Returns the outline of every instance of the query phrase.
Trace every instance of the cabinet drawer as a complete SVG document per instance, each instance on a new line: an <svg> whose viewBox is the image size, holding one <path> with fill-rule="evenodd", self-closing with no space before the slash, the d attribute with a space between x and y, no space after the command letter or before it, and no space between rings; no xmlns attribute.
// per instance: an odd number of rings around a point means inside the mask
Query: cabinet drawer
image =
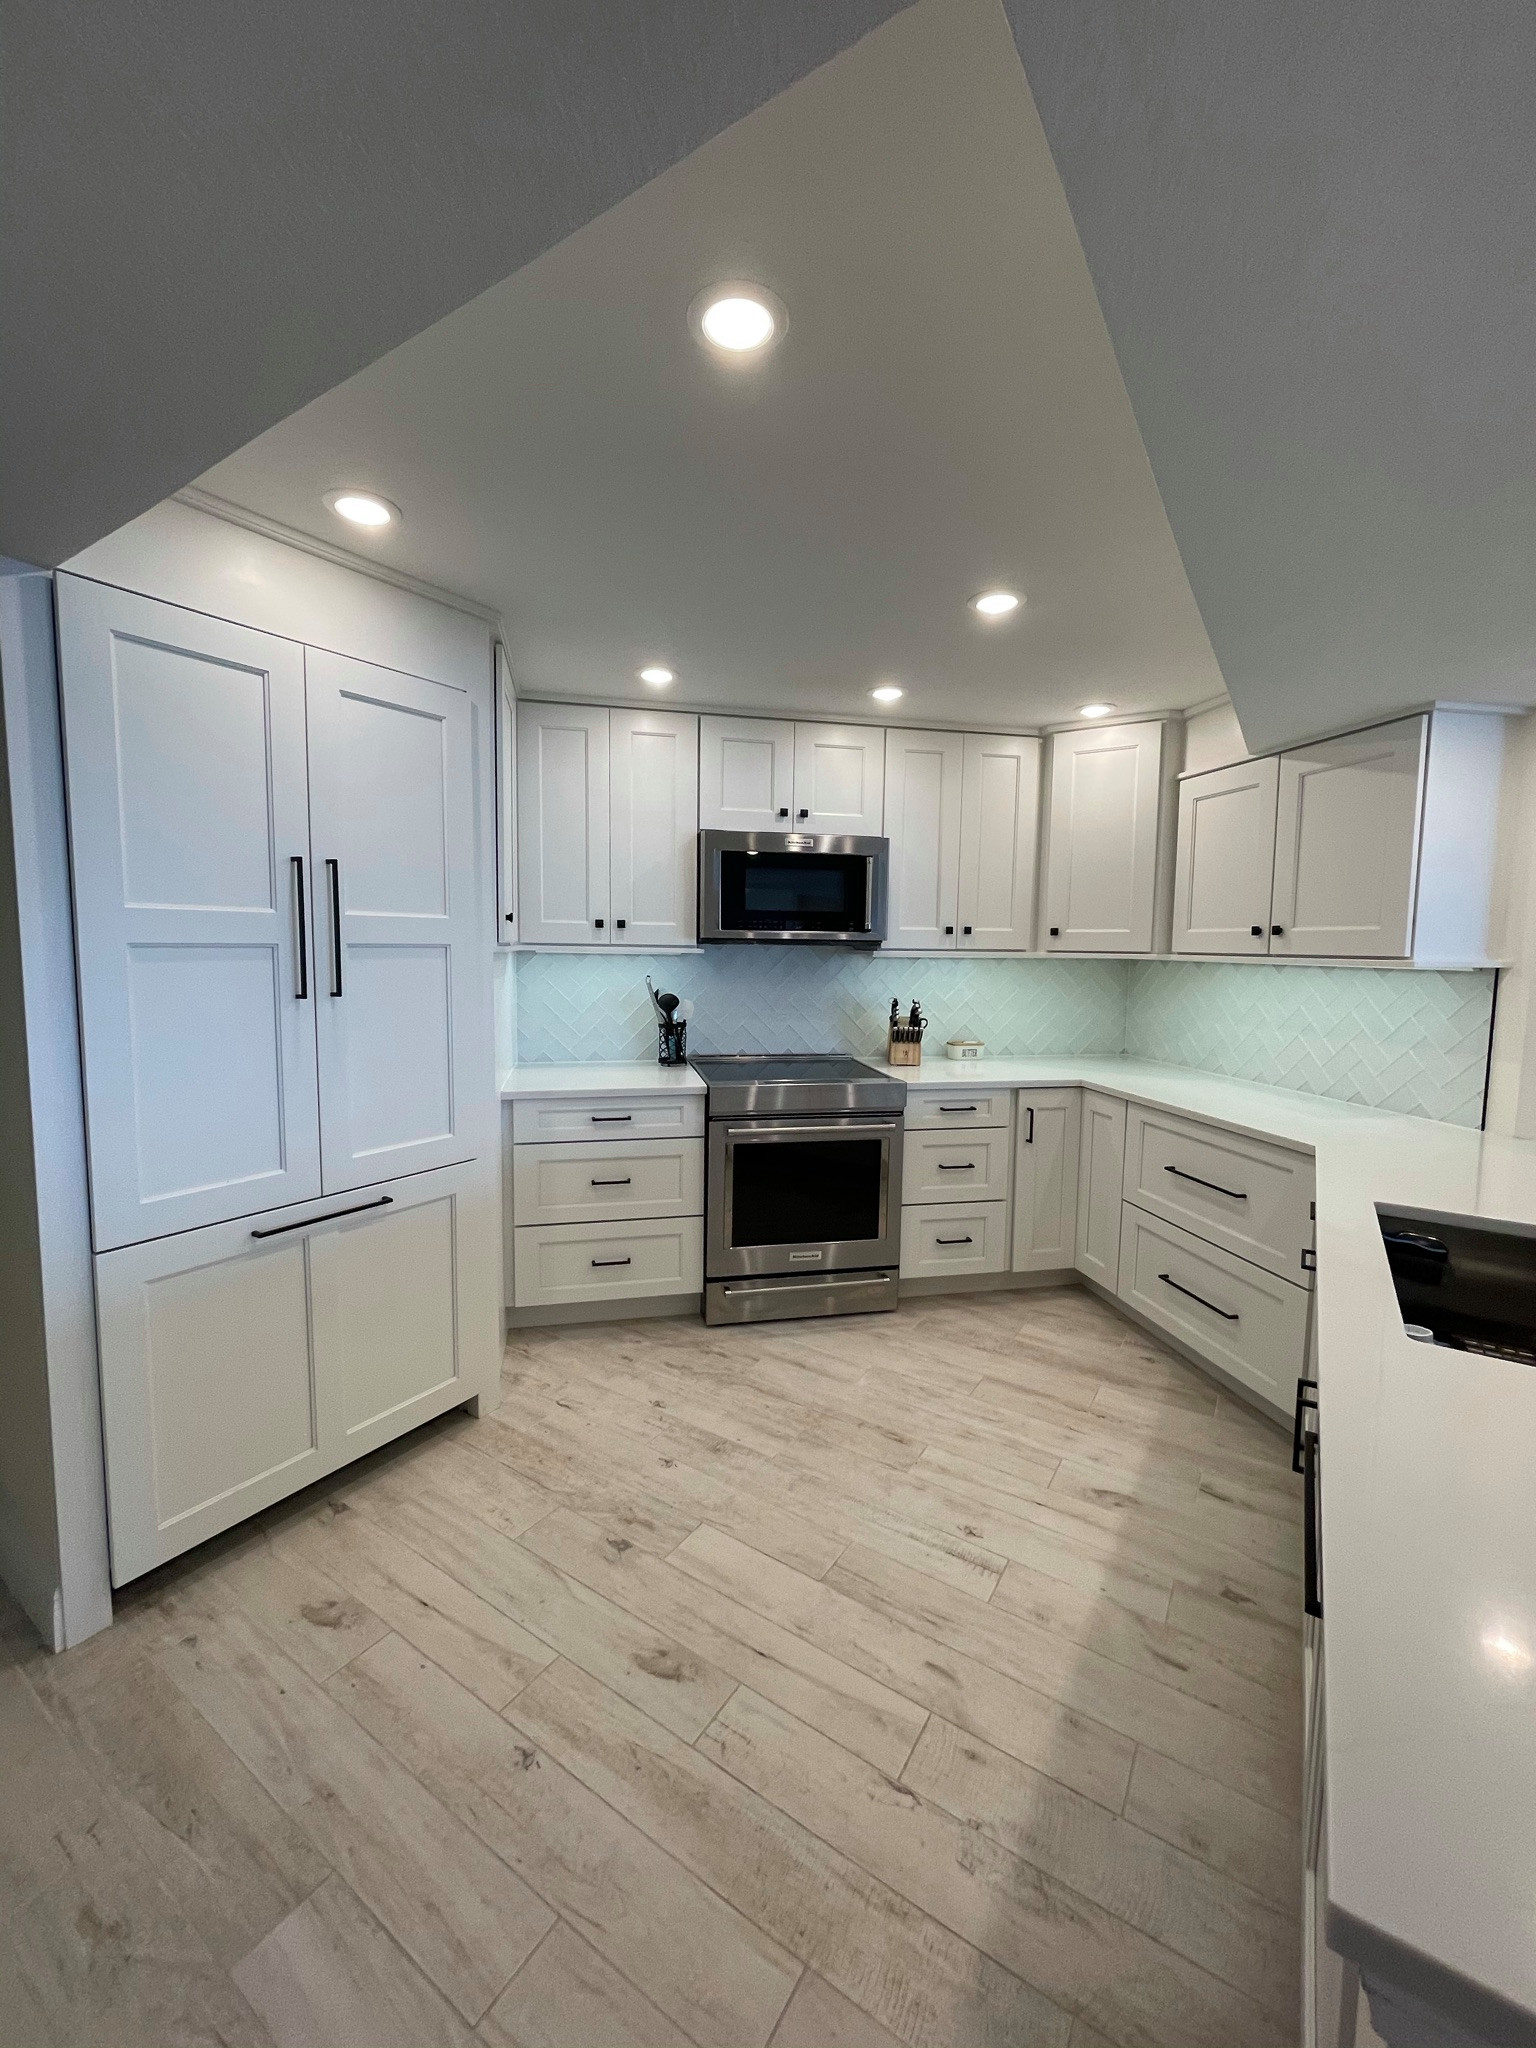
<svg viewBox="0 0 1536 2048"><path fill-rule="evenodd" d="M900 1277L909 1280L960 1274L980 1274L1006 1271L1008 1263L1007 1202L995 1202L905 1207L902 1212Z"/></svg>
<svg viewBox="0 0 1536 2048"><path fill-rule="evenodd" d="M1123 1194L1128 1201L1303 1286L1312 1284L1301 1254L1313 1244L1314 1167L1310 1155L1171 1114L1132 1106L1129 1111Z"/></svg>
<svg viewBox="0 0 1536 2048"><path fill-rule="evenodd" d="M625 1139L639 1137L702 1137L705 1123L705 1095L668 1092L621 1097L552 1097L514 1100L513 1107L513 1135L516 1142Z"/></svg>
<svg viewBox="0 0 1536 2048"><path fill-rule="evenodd" d="M954 1089L909 1091L904 1120L906 1130L949 1130L976 1127L1011 1127L1013 1115L1013 1091L1008 1089Z"/></svg>
<svg viewBox="0 0 1536 2048"><path fill-rule="evenodd" d="M514 1234L514 1302L518 1308L702 1292L703 1224L700 1216L615 1223L581 1223L519 1227Z"/></svg>
<svg viewBox="0 0 1536 2048"><path fill-rule="evenodd" d="M1282 1414L1289 1410L1296 1380L1303 1371L1310 1297L1308 1291L1127 1203L1123 1206L1118 1293L1127 1304L1216 1364Z"/></svg>
<svg viewBox="0 0 1536 2048"><path fill-rule="evenodd" d="M622 1220L634 1217L695 1216L703 1210L704 1143L701 1138L656 1138L622 1142L606 1140L518 1145L513 1150L513 1199L516 1225Z"/></svg>
<svg viewBox="0 0 1536 2048"><path fill-rule="evenodd" d="M1008 1129L982 1129L974 1131L929 1131L908 1134L904 1144L902 1202L992 1201L1007 1198L1012 1138Z"/></svg>

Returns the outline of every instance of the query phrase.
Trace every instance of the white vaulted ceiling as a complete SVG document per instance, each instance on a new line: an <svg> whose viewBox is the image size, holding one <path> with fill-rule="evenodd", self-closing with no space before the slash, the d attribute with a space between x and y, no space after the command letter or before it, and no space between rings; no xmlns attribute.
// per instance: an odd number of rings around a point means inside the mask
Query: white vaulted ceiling
<svg viewBox="0 0 1536 2048"><path fill-rule="evenodd" d="M655 659L678 671L667 703L877 715L867 692L888 679L906 691L894 718L999 725L1063 719L1091 696L1130 712L1191 704L1222 685L1178 556L1011 34L996 0L922 0L500 284L270 430L199 480L210 493L501 609L522 692L647 700L635 671ZM741 276L770 287L789 308L788 334L760 363L726 371L690 338L687 308L703 286ZM346 535L321 500L343 482L373 487L401 505L404 523L373 543ZM1019 589L1027 601L1012 622L984 627L966 601L993 582Z"/></svg>

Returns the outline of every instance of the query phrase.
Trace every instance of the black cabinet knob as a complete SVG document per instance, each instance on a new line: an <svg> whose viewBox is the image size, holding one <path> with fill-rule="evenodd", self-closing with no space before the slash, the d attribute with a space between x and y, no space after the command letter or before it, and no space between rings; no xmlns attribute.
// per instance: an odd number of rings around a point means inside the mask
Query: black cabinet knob
<svg viewBox="0 0 1536 2048"><path fill-rule="evenodd" d="M1049 931L1049 936L1060 936L1060 928L1052 926Z"/></svg>
<svg viewBox="0 0 1536 2048"><path fill-rule="evenodd" d="M1261 925L1256 924L1251 926L1251 935L1256 936L1263 936L1263 929Z"/></svg>
<svg viewBox="0 0 1536 2048"><path fill-rule="evenodd" d="M514 912L508 911L505 915L505 921L510 923L514 921Z"/></svg>
<svg viewBox="0 0 1536 2048"><path fill-rule="evenodd" d="M803 808L798 811L798 819L808 819L809 813L808 809Z"/></svg>
<svg viewBox="0 0 1536 2048"><path fill-rule="evenodd" d="M1284 929L1280 924L1272 924L1271 928L1271 934L1275 936L1283 935Z"/></svg>
<svg viewBox="0 0 1536 2048"><path fill-rule="evenodd" d="M621 918L616 921L616 928L622 930L626 928L626 920Z"/></svg>
<svg viewBox="0 0 1536 2048"><path fill-rule="evenodd" d="M603 928L604 924L604 920L601 918L594 919L594 927L599 930Z"/></svg>
<svg viewBox="0 0 1536 2048"><path fill-rule="evenodd" d="M963 935L972 935L974 929L969 923L962 927Z"/></svg>
<svg viewBox="0 0 1536 2048"><path fill-rule="evenodd" d="M781 807L778 811L779 818L786 818L790 815L788 807Z"/></svg>

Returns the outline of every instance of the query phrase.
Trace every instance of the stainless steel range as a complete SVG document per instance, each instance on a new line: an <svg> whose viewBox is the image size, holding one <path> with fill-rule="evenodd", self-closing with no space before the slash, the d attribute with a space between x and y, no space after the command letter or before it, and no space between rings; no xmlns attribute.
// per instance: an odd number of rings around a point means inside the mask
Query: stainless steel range
<svg viewBox="0 0 1536 2048"><path fill-rule="evenodd" d="M905 1084L855 1059L812 1055L720 1055L695 1058L691 1063L708 1085L708 1123L704 1313L711 1323L892 1310L897 1303Z"/></svg>

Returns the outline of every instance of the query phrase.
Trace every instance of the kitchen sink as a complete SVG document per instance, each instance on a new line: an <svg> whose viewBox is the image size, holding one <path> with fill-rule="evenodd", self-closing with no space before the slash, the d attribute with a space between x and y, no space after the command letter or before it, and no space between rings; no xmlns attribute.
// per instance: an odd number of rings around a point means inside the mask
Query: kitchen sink
<svg viewBox="0 0 1536 2048"><path fill-rule="evenodd" d="M1410 1336L1445 1347L1536 1364L1536 1228L1377 1204L1377 1214L1404 1326Z"/></svg>

